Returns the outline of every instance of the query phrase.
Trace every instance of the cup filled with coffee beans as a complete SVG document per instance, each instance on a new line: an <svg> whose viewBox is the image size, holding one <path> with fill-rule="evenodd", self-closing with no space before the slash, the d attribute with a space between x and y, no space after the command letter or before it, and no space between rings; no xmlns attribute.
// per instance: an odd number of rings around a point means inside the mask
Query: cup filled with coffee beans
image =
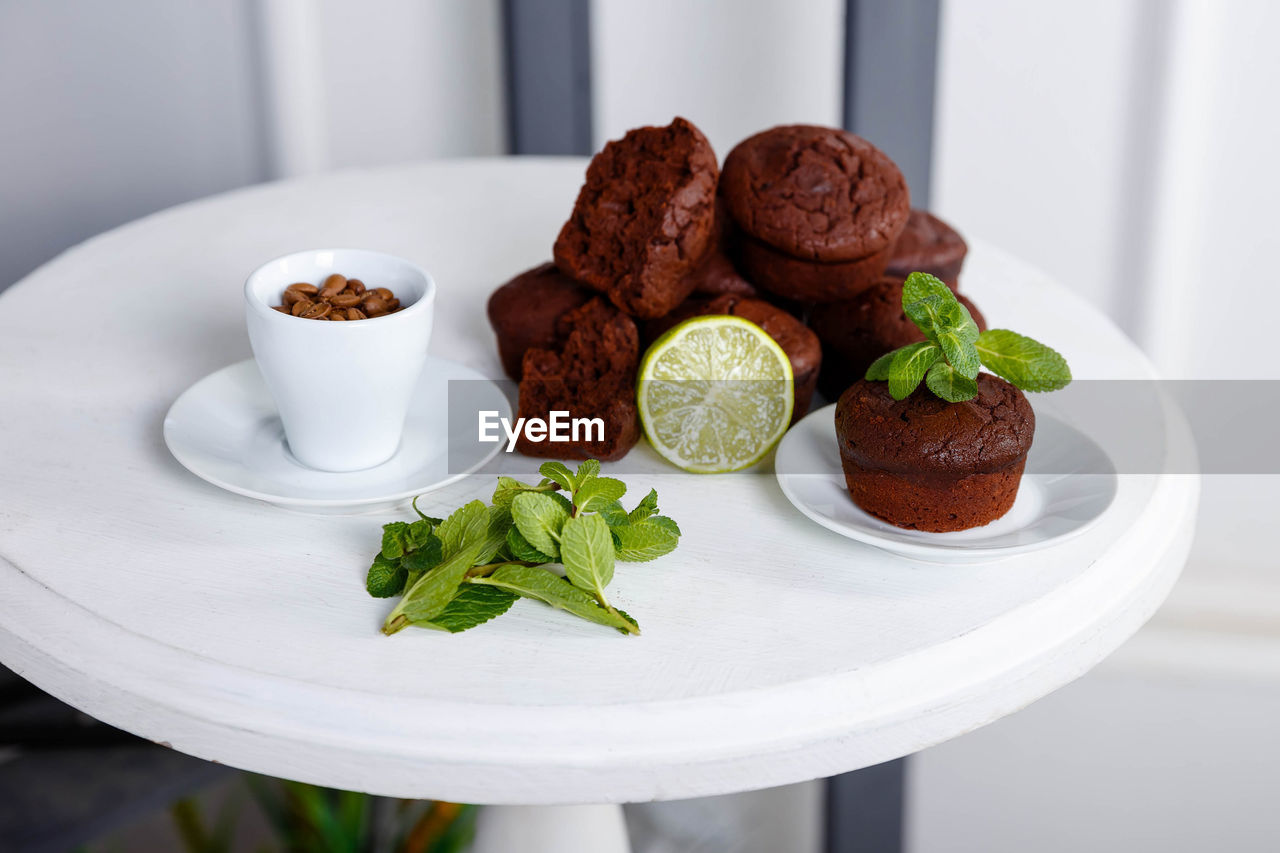
<svg viewBox="0 0 1280 853"><path fill-rule="evenodd" d="M302 466L342 473L366 469L390 460L400 445L405 417L426 358L434 314L435 284L428 273L408 260L377 252L352 249L325 249L293 253L265 263L248 277L245 286L247 328L255 359L280 412L288 448Z"/></svg>

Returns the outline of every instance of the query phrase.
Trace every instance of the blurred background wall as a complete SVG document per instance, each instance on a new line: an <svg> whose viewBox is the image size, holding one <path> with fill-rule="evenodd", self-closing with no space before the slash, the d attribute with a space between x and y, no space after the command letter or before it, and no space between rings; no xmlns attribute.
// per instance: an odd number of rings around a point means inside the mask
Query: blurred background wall
<svg viewBox="0 0 1280 853"><path fill-rule="evenodd" d="M1044 268L1111 315L1171 377L1280 379L1267 328L1276 250L1280 125L1274 91L1280 80L1280 5L1270 0L942 0L937 71L932 207L970 236L984 238ZM94 233L173 204L256 182L423 158L504 154L507 142L500 1L494 0L136 0L107 4L70 0L2 0L0 21L0 288ZM911 850L1275 850L1280 820L1270 807L1280 788L1280 575L1269 535L1280 490L1276 477L1208 477L1193 560L1169 603L1139 636L1093 674L1013 717L916 757L911 768L909 837ZM592 137L596 146L634 126L684 114L704 128L720 155L749 132L782 122L840 123L844 0L591 0Z"/></svg>

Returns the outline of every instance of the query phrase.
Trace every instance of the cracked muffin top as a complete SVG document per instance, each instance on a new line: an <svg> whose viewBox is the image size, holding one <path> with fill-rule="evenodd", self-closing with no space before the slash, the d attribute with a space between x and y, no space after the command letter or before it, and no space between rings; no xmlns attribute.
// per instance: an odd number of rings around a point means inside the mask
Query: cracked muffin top
<svg viewBox="0 0 1280 853"><path fill-rule="evenodd" d="M978 395L969 401L951 404L937 397L923 385L901 402L891 398L887 382L859 380L847 389L838 401L835 421L841 453L864 468L901 474L955 476L1000 471L1024 457L1031 448L1036 419L1024 394L1008 382L983 372L977 379Z"/></svg>
<svg viewBox="0 0 1280 853"><path fill-rule="evenodd" d="M820 261L851 261L874 254L890 247L905 227L910 209L909 191L902 173L889 157L863 138L839 129L802 125L774 127L740 142L726 157L720 180L720 192L736 225L755 238L794 257Z"/></svg>

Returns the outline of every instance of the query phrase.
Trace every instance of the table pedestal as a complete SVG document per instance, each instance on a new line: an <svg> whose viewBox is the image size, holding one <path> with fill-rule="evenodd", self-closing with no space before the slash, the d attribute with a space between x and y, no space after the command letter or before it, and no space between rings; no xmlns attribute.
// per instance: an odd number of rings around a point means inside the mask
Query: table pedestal
<svg viewBox="0 0 1280 853"><path fill-rule="evenodd" d="M472 853L509 853L517 850L523 853L563 853L567 851L591 851L595 853L631 853L621 805L570 805L565 806L487 806L480 809Z"/></svg>

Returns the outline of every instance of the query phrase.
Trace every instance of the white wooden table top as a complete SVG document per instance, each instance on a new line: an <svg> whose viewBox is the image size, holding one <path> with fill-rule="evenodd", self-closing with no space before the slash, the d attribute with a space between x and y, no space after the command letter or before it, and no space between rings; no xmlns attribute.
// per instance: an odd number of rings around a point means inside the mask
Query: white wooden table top
<svg viewBox="0 0 1280 853"><path fill-rule="evenodd" d="M302 247L359 246L405 255L433 272L441 288L433 352L501 375L483 305L492 288L545 258L578 189L585 161L528 159L424 164L252 188L166 211L91 240L43 267L0 298L0 660L42 688L109 723L203 758L278 776L382 794L490 803L622 802L709 795L823 777L901 756L991 722L1083 674L1136 630L1162 601L1182 566L1190 542L1198 493L1194 476L1124 476L1113 511L1086 535L1046 551L978 567L919 564L854 543L809 522L789 505L770 474L690 478L651 460L653 475L628 474L634 489L658 488L663 509L686 531L678 552L654 563L621 565L610 596L642 622L643 636L629 639L526 601L483 629L456 636L411 629L389 639L377 631L388 604L366 596L362 579L383 522L401 513L338 519L295 514L223 492L182 470L161 443L161 422L170 403L195 380L250 354L242 319L242 279L261 261ZM1063 350L1079 377L1147 377L1147 362L1113 325L1068 291L997 251L977 243L962 282L994 323L1023 330ZM492 491L488 475L435 492L426 506L443 510Z"/></svg>

